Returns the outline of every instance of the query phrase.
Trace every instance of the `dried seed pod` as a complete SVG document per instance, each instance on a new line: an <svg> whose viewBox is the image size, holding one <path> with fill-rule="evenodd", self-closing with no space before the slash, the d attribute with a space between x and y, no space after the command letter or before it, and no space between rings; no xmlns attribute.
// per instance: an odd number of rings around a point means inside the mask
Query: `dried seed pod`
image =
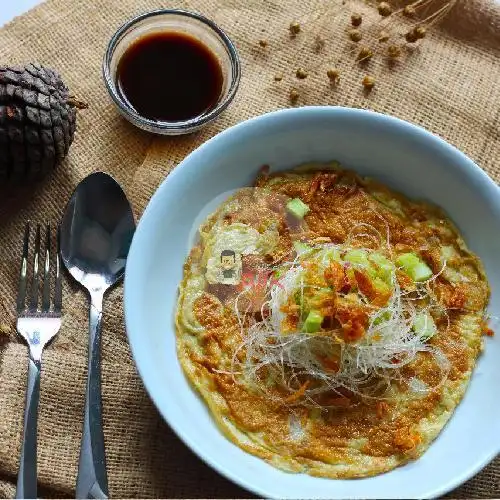
<svg viewBox="0 0 500 500"><path fill-rule="evenodd" d="M308 74L307 71L302 68L298 68L296 72L296 77L300 79L304 79L307 78Z"/></svg>
<svg viewBox="0 0 500 500"><path fill-rule="evenodd" d="M367 61L373 57L373 52L369 47L363 46L360 50L358 54L356 59L360 62Z"/></svg>
<svg viewBox="0 0 500 500"><path fill-rule="evenodd" d="M420 39L424 38L426 34L426 28L423 26L417 26L410 31L405 34L405 38L407 42L412 43L414 43Z"/></svg>
<svg viewBox="0 0 500 500"><path fill-rule="evenodd" d="M387 49L388 56L391 58L395 59L401 56L401 47L397 45L389 45Z"/></svg>
<svg viewBox="0 0 500 500"><path fill-rule="evenodd" d="M289 27L289 30L292 36L294 36L301 32L301 27L299 23L297 22L292 22Z"/></svg>
<svg viewBox="0 0 500 500"><path fill-rule="evenodd" d="M413 29L405 34L405 38L408 43L414 43L418 41L418 37Z"/></svg>
<svg viewBox="0 0 500 500"><path fill-rule="evenodd" d="M278 74L274 76L274 81L278 82L282 81L283 77L283 75L282 74Z"/></svg>
<svg viewBox="0 0 500 500"><path fill-rule="evenodd" d="M315 38L313 49L315 53L320 53L324 47L325 45L325 39L323 38L319 35L318 34Z"/></svg>
<svg viewBox="0 0 500 500"><path fill-rule="evenodd" d="M389 34L387 32L383 31L379 34L378 42L383 43L387 42L390 38Z"/></svg>
<svg viewBox="0 0 500 500"><path fill-rule="evenodd" d="M378 10L379 14L383 17L386 17L392 14L392 9L388 2L380 2L378 6Z"/></svg>
<svg viewBox="0 0 500 500"><path fill-rule="evenodd" d="M423 26L418 26L414 28L414 31L418 39L423 39L426 35L427 31L425 27Z"/></svg>
<svg viewBox="0 0 500 500"><path fill-rule="evenodd" d="M362 16L358 13L353 13L351 16L351 22L352 26L357 27L361 25L362 23Z"/></svg>
<svg viewBox="0 0 500 500"><path fill-rule="evenodd" d="M362 37L362 36L361 32L357 29L350 29L348 33L349 38L354 42L358 42L361 41Z"/></svg>
<svg viewBox="0 0 500 500"><path fill-rule="evenodd" d="M292 104L294 104L298 101L299 97L300 96L298 91L296 89L292 89L289 94L289 99Z"/></svg>
<svg viewBox="0 0 500 500"><path fill-rule="evenodd" d="M372 90L376 83L375 78L369 75L367 75L363 78L362 83L363 87L367 90Z"/></svg>
<svg viewBox="0 0 500 500"><path fill-rule="evenodd" d="M267 47L268 43L266 40L262 39L260 40L259 41L259 45L264 48Z"/></svg>
<svg viewBox="0 0 500 500"><path fill-rule="evenodd" d="M415 16L416 12L415 8L411 5L406 5L408 6L404 7L403 11L402 11L404 16L411 18Z"/></svg>
<svg viewBox="0 0 500 500"><path fill-rule="evenodd" d="M339 70L335 68L332 68L327 70L327 76L332 83L337 84L340 79L340 72Z"/></svg>
<svg viewBox="0 0 500 500"><path fill-rule="evenodd" d="M0 346L7 343L10 339L10 329L8 325L4 323L0 323Z"/></svg>

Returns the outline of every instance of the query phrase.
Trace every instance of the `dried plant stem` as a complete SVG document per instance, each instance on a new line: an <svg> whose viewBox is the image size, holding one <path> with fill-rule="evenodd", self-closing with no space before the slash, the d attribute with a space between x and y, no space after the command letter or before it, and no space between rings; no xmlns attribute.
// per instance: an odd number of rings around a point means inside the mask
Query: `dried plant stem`
<svg viewBox="0 0 500 500"><path fill-rule="evenodd" d="M436 24L442 20L449 12L454 6L458 0L450 0L447 4L432 14L427 17L423 22L427 26L425 27L430 27ZM417 24L423 24L421 22Z"/></svg>
<svg viewBox="0 0 500 500"><path fill-rule="evenodd" d="M395 11L389 16L378 20L373 26L388 26L403 12L406 7L411 7L416 11L421 13L420 19L414 23L419 25L424 24L429 27L438 22L454 7L458 0L449 0L440 8L434 13L427 15L428 12L436 0L417 0ZM438 15L438 21L433 21L436 17Z"/></svg>
<svg viewBox="0 0 500 500"><path fill-rule="evenodd" d="M380 45L377 40L378 36L373 35L373 31L379 32L382 28L386 29L394 25L400 19L403 12L406 7L411 7L420 14L419 19L412 22L405 22L403 26L405 26L410 30L416 27L422 27L429 28L441 21L451 10L459 0L449 0L434 12L428 15L427 13L437 2L437 0L416 0L397 10L391 15L387 17L379 19L372 24L369 28L372 33L367 35L368 43L373 42L374 52L378 52L377 49L385 50ZM351 56L357 49L355 46L350 50ZM425 12L426 16L422 16L423 12ZM357 60L354 65L361 61Z"/></svg>
<svg viewBox="0 0 500 500"><path fill-rule="evenodd" d="M293 63L288 77L295 80L296 89L288 87L289 99L296 102L301 91L322 76L326 85L329 80L331 86L338 85L343 68L366 73L368 67L367 62L378 55L392 66L406 58L419 47L427 30L441 21L455 6L459 0L419 0L398 2L398 6L389 16L377 15L378 2L371 2L375 7L373 15L364 14L363 22L359 30L353 29L347 15L353 12L342 0L316 0L311 9L289 20L301 27L296 33L287 33L294 52ZM346 14L346 44L341 44L333 55L336 61L330 56L330 49L327 45L332 28L339 25L339 17ZM337 75L334 79L328 75L325 68L334 68ZM286 50L278 46L272 53L277 55ZM380 69L380 57L372 70ZM273 79L277 82L283 79L278 75ZM311 53L317 54L316 58L311 58ZM369 78L376 79L376 74Z"/></svg>

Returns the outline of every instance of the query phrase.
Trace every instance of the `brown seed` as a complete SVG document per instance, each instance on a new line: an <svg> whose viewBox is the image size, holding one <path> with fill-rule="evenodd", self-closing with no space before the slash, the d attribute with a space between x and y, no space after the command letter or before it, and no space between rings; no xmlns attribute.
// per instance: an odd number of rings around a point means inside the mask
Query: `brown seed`
<svg viewBox="0 0 500 500"><path fill-rule="evenodd" d="M292 36L294 36L301 32L301 27L299 23L297 22L292 22L289 27L290 32Z"/></svg>
<svg viewBox="0 0 500 500"><path fill-rule="evenodd" d="M423 39L426 35L427 29L423 26L417 26L412 30L406 33L405 36L406 41L410 43L414 43L420 39Z"/></svg>
<svg viewBox="0 0 500 500"><path fill-rule="evenodd" d="M324 47L325 45L325 39L318 35L315 38L313 49L315 53L320 53Z"/></svg>
<svg viewBox="0 0 500 500"><path fill-rule="evenodd" d="M356 29L350 29L348 33L349 37L352 41L357 42L361 41L362 37L362 35L360 31Z"/></svg>
<svg viewBox="0 0 500 500"><path fill-rule="evenodd" d="M391 58L397 58L401 56L401 49L399 46L395 45L389 45L387 49L388 56Z"/></svg>
<svg viewBox="0 0 500 500"><path fill-rule="evenodd" d="M367 61L373 57L373 52L369 47L363 46L360 50L357 57L357 60L361 62Z"/></svg>
<svg viewBox="0 0 500 500"><path fill-rule="evenodd" d="M262 39L260 40L259 41L259 45L264 48L267 47L268 43L266 40Z"/></svg>
<svg viewBox="0 0 500 500"><path fill-rule="evenodd" d="M296 72L296 77L300 79L304 79L307 78L308 75L307 71L302 68L298 68Z"/></svg>
<svg viewBox="0 0 500 500"><path fill-rule="evenodd" d="M298 91L294 89L292 89L289 94L289 98L291 103L294 104L298 101L299 95Z"/></svg>
<svg viewBox="0 0 500 500"><path fill-rule="evenodd" d="M407 17L414 17L416 13L415 8L411 5L407 5L403 10L403 15Z"/></svg>
<svg viewBox="0 0 500 500"><path fill-rule="evenodd" d="M418 38L418 37L413 29L412 31L410 31L405 34L405 38L408 43L413 43L417 42Z"/></svg>
<svg viewBox="0 0 500 500"><path fill-rule="evenodd" d="M363 78L362 83L363 87L367 90L372 90L375 85L375 78L369 75L367 75Z"/></svg>
<svg viewBox="0 0 500 500"><path fill-rule="evenodd" d="M378 10L379 14L383 17L386 17L392 14L392 9L388 2L380 2L378 6Z"/></svg>
<svg viewBox="0 0 500 500"><path fill-rule="evenodd" d="M351 24L355 27L357 27L361 25L362 23L362 16L358 13L353 13L351 16Z"/></svg>
<svg viewBox="0 0 500 500"><path fill-rule="evenodd" d="M274 80L277 82L282 81L283 77L283 75L282 74L278 74L274 76Z"/></svg>
<svg viewBox="0 0 500 500"><path fill-rule="evenodd" d="M421 26L418 26L414 28L414 31L418 39L423 39L425 36L427 31L425 27Z"/></svg>
<svg viewBox="0 0 500 500"><path fill-rule="evenodd" d="M3 324L1 325L0 326L0 346L7 343L10 339L9 331L7 326Z"/></svg>
<svg viewBox="0 0 500 500"><path fill-rule="evenodd" d="M379 36L378 41L382 43L383 43L387 42L390 38L389 34L387 32L383 31L379 34Z"/></svg>
<svg viewBox="0 0 500 500"><path fill-rule="evenodd" d="M332 83L338 83L338 82L340 79L340 72L339 70L335 68L332 68L327 70L327 76Z"/></svg>

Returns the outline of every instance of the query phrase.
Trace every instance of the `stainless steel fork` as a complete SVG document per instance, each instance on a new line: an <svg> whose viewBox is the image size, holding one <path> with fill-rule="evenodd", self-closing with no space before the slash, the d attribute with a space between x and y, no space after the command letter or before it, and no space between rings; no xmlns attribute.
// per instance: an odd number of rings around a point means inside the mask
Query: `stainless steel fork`
<svg viewBox="0 0 500 500"><path fill-rule="evenodd" d="M51 309L50 263L51 257L51 237L50 224L46 229L46 240L43 272L42 297L41 307L38 308L41 228L39 224L36 229L33 271L27 304L26 302L30 223L28 222L25 228L17 304L17 331L28 344L29 352L28 382L27 386L24 422L24 431L17 485L16 498L37 498L37 427L42 351L49 341L53 339L60 329L61 323L62 293L59 254L59 233L57 237L57 251L55 259L55 281L53 305Z"/></svg>

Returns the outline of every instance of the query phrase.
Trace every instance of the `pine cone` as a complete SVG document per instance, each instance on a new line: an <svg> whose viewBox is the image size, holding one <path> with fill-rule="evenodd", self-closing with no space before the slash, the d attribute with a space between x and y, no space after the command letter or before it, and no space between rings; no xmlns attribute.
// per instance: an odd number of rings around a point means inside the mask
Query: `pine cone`
<svg viewBox="0 0 500 500"><path fill-rule="evenodd" d="M57 72L34 63L21 67L0 66L0 182L8 180L15 182L31 181L40 179L55 168L66 155L73 140L76 124L76 107L80 107L78 103L70 98L68 89Z"/></svg>

